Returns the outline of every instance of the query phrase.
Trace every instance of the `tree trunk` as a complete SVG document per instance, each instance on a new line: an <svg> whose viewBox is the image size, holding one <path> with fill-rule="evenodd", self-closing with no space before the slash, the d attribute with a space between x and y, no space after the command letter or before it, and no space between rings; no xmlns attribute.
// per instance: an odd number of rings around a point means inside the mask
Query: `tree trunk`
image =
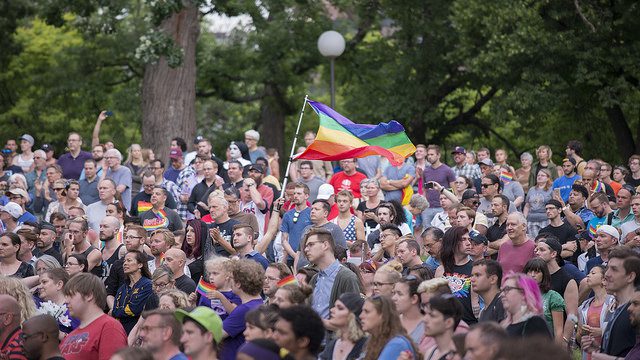
<svg viewBox="0 0 640 360"><path fill-rule="evenodd" d="M277 90L270 83L265 86L265 97L261 100L260 121L260 137L262 145L266 148L275 148L278 152L280 159L281 175L284 171L283 166L285 166L288 159L290 149L284 149L284 136L285 130L284 126L285 122L286 111L281 105L281 101L277 97Z"/></svg>
<svg viewBox="0 0 640 360"><path fill-rule="evenodd" d="M614 105L605 109L606 113L616 140L617 147L620 155L625 160L635 153L636 147L634 139L622 109L618 105Z"/></svg>
<svg viewBox="0 0 640 360"><path fill-rule="evenodd" d="M195 55L196 45L199 34L199 10L192 1L184 1L184 7L182 11L174 14L162 23L159 30L164 32L173 39L176 45L182 48L184 52L183 63L179 67L171 68L163 56L156 64L148 64L145 68L142 84L142 130L144 146L152 148L158 158L164 160L168 159L170 140L177 136L184 138L189 144L194 136L196 128L195 94L196 72L196 64Z"/></svg>

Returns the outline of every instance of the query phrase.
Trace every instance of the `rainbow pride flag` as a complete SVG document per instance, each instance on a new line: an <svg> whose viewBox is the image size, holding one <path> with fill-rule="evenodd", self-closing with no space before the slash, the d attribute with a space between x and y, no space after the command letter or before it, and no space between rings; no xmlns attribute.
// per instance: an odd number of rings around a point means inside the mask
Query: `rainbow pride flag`
<svg viewBox="0 0 640 360"><path fill-rule="evenodd" d="M150 202L142 201L138 201L138 213L141 214L151 209L152 208L152 204Z"/></svg>
<svg viewBox="0 0 640 360"><path fill-rule="evenodd" d="M326 105L309 99L309 104L320 117L320 125L315 140L304 152L294 157L298 159L319 160L338 160L352 158L360 158L373 155L380 155L386 157L392 165L401 165L405 159L414 153L416 149L405 133L405 129L401 124L394 120L376 125L366 124L356 124Z"/></svg>
<svg viewBox="0 0 640 360"><path fill-rule="evenodd" d="M505 183L509 183L509 182L513 181L514 177L510 172L502 170L500 176L500 180Z"/></svg>
<svg viewBox="0 0 640 360"><path fill-rule="evenodd" d="M155 217L151 219L144 219L142 226L147 232L151 232L158 229L165 228L169 227L169 222L168 218L164 209L158 211L155 215Z"/></svg>
<svg viewBox="0 0 640 360"><path fill-rule="evenodd" d="M216 290L216 286L213 284L206 282L202 276L200 280L197 285L196 292L204 296L209 292Z"/></svg>
<svg viewBox="0 0 640 360"><path fill-rule="evenodd" d="M282 286L291 284L294 285L298 285L298 282L294 275L290 275L286 277L277 282L277 287L282 287Z"/></svg>
<svg viewBox="0 0 640 360"><path fill-rule="evenodd" d="M603 183L597 180L595 180L592 185L590 190L591 190L592 193L603 192L607 192Z"/></svg>

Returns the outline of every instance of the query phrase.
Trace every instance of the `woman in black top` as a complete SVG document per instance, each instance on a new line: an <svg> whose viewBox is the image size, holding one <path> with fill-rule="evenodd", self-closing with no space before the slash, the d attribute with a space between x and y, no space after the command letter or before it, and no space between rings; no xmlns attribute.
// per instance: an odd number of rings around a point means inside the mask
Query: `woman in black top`
<svg viewBox="0 0 640 360"><path fill-rule="evenodd" d="M361 354L367 339L358 319L364 303L364 299L358 293L343 293L336 301L334 305L330 310L331 316L327 321L330 326L335 329L335 337L327 342L326 349L317 357L322 360L329 359L336 359L340 360L349 359L357 359Z"/></svg>
<svg viewBox="0 0 640 360"><path fill-rule="evenodd" d="M470 247L470 241L469 232L466 227L458 226L454 226L445 232L442 242L442 247L440 254L441 265L435 270L435 277L444 277L448 279L453 293L460 297L469 295L470 279L473 263L467 254L467 251Z"/></svg>
<svg viewBox="0 0 640 360"><path fill-rule="evenodd" d="M11 277L24 278L36 275L35 274L33 267L27 263L21 261L17 258L21 244L21 238L16 234L7 232L0 235L0 275Z"/></svg>
<svg viewBox="0 0 640 360"><path fill-rule="evenodd" d="M551 339L551 334L543 317L542 298L537 282L533 278L521 273L513 273L506 276L503 281L501 290L503 306L507 314L507 318L502 323L509 335L515 337L545 336Z"/></svg>

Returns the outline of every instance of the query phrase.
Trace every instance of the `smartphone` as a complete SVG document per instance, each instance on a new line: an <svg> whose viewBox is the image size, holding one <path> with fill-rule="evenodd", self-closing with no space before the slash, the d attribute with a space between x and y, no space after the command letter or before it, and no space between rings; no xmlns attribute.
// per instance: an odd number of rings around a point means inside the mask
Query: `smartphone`
<svg viewBox="0 0 640 360"><path fill-rule="evenodd" d="M561 197L560 193L560 189L557 189L557 188L553 190L554 193L556 197L560 198Z"/></svg>
<svg viewBox="0 0 640 360"><path fill-rule="evenodd" d="M112 111L108 111L104 114L108 117L114 116L113 115L114 113Z"/></svg>
<svg viewBox="0 0 640 360"><path fill-rule="evenodd" d="M431 182L426 182L424 186L426 190L427 189L432 189L434 188L434 184Z"/></svg>

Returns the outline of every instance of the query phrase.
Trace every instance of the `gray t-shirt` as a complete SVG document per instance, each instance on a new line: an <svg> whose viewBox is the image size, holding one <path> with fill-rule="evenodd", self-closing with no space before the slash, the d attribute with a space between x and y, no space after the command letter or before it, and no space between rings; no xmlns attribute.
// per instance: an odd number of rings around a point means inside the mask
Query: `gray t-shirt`
<svg viewBox="0 0 640 360"><path fill-rule="evenodd" d="M174 233L179 230L183 228L182 220L181 219L177 212L169 208L166 207L163 209L166 216L162 216L161 214L157 214L150 210L146 211L140 215L140 222L143 227L149 232L150 232L159 228L166 228Z"/></svg>
<svg viewBox="0 0 640 360"><path fill-rule="evenodd" d="M336 246L340 246L346 248L346 242L343 231L336 223L329 222L321 226L321 227L331 232L333 238ZM309 263L305 256L303 251L301 251L299 256L297 265L297 269L300 269ZM316 226L312 224L307 226L302 233L301 239L303 239L306 234L311 228ZM299 245L302 246L302 244Z"/></svg>
<svg viewBox="0 0 640 360"><path fill-rule="evenodd" d="M115 171L109 168L106 174L106 178L113 180L116 184L116 186L124 185L126 187L125 191L121 194L124 205L128 212L131 208L131 197L132 179L132 175L130 169L124 166L121 166Z"/></svg>
<svg viewBox="0 0 640 360"><path fill-rule="evenodd" d="M98 201L91 204L86 208L86 214L88 219L89 227L95 231L99 231L99 227L100 223L106 215L106 210L107 206L102 201Z"/></svg>
<svg viewBox="0 0 640 360"><path fill-rule="evenodd" d="M380 166L380 156L374 155L361 158L357 158L357 167L361 170L366 174L368 178L375 178L377 171Z"/></svg>
<svg viewBox="0 0 640 360"><path fill-rule="evenodd" d="M536 186L529 189L525 202L530 205L529 212L527 217L527 221L539 222L546 221L547 219L545 207L546 202L552 199L552 187L547 190L541 189Z"/></svg>
<svg viewBox="0 0 640 360"><path fill-rule="evenodd" d="M514 202L516 198L521 197L525 198L524 197L524 191L522 185L517 181L511 181L507 183L504 183L504 187L502 193L504 195L508 197L511 202Z"/></svg>
<svg viewBox="0 0 640 360"><path fill-rule="evenodd" d="M390 180L402 180L407 174L415 178L415 167L411 165L405 163L402 167L398 168L394 166L388 166L384 171L383 176ZM384 191L385 201L389 201L393 200L402 201L402 190L394 190L392 191Z"/></svg>
<svg viewBox="0 0 640 360"><path fill-rule="evenodd" d="M310 193L308 201L311 203L317 199L318 191L318 190L321 185L326 183L324 180L316 176L314 176L308 180L309 181L305 180L301 177L299 178L299 182L303 183L309 187Z"/></svg>

